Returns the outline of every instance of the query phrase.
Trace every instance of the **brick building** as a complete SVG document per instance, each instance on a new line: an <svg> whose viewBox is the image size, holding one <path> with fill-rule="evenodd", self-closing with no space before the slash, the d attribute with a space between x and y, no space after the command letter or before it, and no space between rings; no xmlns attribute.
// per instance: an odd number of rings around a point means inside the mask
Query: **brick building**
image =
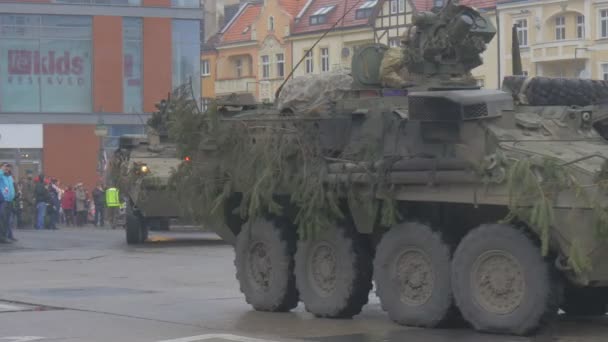
<svg viewBox="0 0 608 342"><path fill-rule="evenodd" d="M15 163L18 177L41 172L59 178L69 185L82 180L91 189L104 165L104 158L116 147L118 135L129 133L143 133L148 114L156 109L154 105L174 87L192 78L195 94L200 92L200 25L202 14L199 0L0 0L0 160ZM95 127L101 121L108 127L108 136L100 138L95 135Z"/></svg>

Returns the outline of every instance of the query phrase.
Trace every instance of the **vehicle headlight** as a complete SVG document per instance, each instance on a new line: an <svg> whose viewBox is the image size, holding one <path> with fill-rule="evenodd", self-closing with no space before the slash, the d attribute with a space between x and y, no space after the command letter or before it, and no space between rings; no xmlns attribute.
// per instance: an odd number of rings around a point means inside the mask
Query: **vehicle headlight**
<svg viewBox="0 0 608 342"><path fill-rule="evenodd" d="M140 165L139 170L142 174L146 174L150 172L150 171L149 167L145 164L141 164L143 165Z"/></svg>

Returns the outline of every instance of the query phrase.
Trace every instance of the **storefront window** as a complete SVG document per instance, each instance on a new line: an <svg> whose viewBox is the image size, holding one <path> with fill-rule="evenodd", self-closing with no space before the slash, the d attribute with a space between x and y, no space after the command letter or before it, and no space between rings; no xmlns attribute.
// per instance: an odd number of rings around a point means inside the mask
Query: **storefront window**
<svg viewBox="0 0 608 342"><path fill-rule="evenodd" d="M0 111L7 112L88 112L92 109L91 82L91 45L92 26L90 17L72 16L1 15L0 16Z"/></svg>
<svg viewBox="0 0 608 342"><path fill-rule="evenodd" d="M145 125L110 125L109 127L108 136L103 138L103 146L106 151L113 151L117 149L119 144L119 140L121 136L126 135L141 135L145 134Z"/></svg>
<svg viewBox="0 0 608 342"><path fill-rule="evenodd" d="M139 18L123 18L123 37L124 59L123 64L124 68L123 77L124 105L124 111L127 113L133 113L142 112L143 103L142 94L142 20Z"/></svg>
<svg viewBox="0 0 608 342"><path fill-rule="evenodd" d="M177 87L190 81L192 81L193 94L200 94L201 85L200 72L200 21L196 20L173 20L173 35L172 39L173 49L173 86Z"/></svg>

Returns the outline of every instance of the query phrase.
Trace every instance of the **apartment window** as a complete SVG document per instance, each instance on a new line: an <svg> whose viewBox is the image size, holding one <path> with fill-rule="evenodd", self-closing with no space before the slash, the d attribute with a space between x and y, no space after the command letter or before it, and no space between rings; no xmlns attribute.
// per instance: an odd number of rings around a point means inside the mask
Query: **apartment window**
<svg viewBox="0 0 608 342"><path fill-rule="evenodd" d="M262 63L262 77L263 79L267 79L270 78L270 60L268 55L266 55L261 57Z"/></svg>
<svg viewBox="0 0 608 342"><path fill-rule="evenodd" d="M273 16L270 16L268 19L268 30L270 31L274 31L275 27L275 20Z"/></svg>
<svg viewBox="0 0 608 342"><path fill-rule="evenodd" d="M368 0L363 3L356 12L356 19L362 19L369 18L373 12L374 8L377 4L377 0Z"/></svg>
<svg viewBox="0 0 608 342"><path fill-rule="evenodd" d="M389 41L389 46L392 47L399 47L401 46L401 42L400 38L390 38Z"/></svg>
<svg viewBox="0 0 608 342"><path fill-rule="evenodd" d="M390 12L391 14L404 13L405 11L405 0L391 0L390 3Z"/></svg>
<svg viewBox="0 0 608 342"><path fill-rule="evenodd" d="M236 59L235 62L236 78L241 78L243 74L242 72L243 70L243 66L242 59L238 58L240 59Z"/></svg>
<svg viewBox="0 0 608 342"><path fill-rule="evenodd" d="M210 65L209 60L203 60L201 64L201 75L204 76L209 76L210 74Z"/></svg>
<svg viewBox="0 0 608 342"><path fill-rule="evenodd" d="M314 66L313 55L312 50L308 50L305 55L305 63L306 73L309 74L314 72Z"/></svg>
<svg viewBox="0 0 608 342"><path fill-rule="evenodd" d="M434 7L441 8L444 6L444 1L442 0L434 0Z"/></svg>
<svg viewBox="0 0 608 342"><path fill-rule="evenodd" d="M565 17L563 16L559 16L555 18L555 39L558 40L562 40L566 39L565 34L566 36Z"/></svg>
<svg viewBox="0 0 608 342"><path fill-rule="evenodd" d="M285 61L284 54L281 53L276 55L277 67L277 77L284 77L285 75Z"/></svg>
<svg viewBox="0 0 608 342"><path fill-rule="evenodd" d="M191 8L199 8L200 6L200 1L198 0L172 0L171 3L172 7Z"/></svg>
<svg viewBox="0 0 608 342"><path fill-rule="evenodd" d="M207 98L203 98L201 102L202 111L203 113L208 111L211 103L212 99Z"/></svg>
<svg viewBox="0 0 608 342"><path fill-rule="evenodd" d="M602 79L606 81L608 81L608 63L606 63L601 65L602 67Z"/></svg>
<svg viewBox="0 0 608 342"><path fill-rule="evenodd" d="M520 46L525 47L529 46L528 45L528 26L527 19L520 19L515 21L515 23L517 27L518 38Z"/></svg>
<svg viewBox="0 0 608 342"><path fill-rule="evenodd" d="M601 38L608 38L608 10L601 10L600 12Z"/></svg>
<svg viewBox="0 0 608 342"><path fill-rule="evenodd" d="M579 15L578 17L577 15L577 38L581 39L585 38L585 18L583 15Z"/></svg>
<svg viewBox="0 0 608 342"><path fill-rule="evenodd" d="M329 48L322 48L320 49L321 53L321 71L324 72L328 72L330 69L330 63L329 52Z"/></svg>
<svg viewBox="0 0 608 342"><path fill-rule="evenodd" d="M320 8L311 15L310 20L310 25L319 25L327 23L327 15L336 7L332 5L333 6L328 6L322 7Z"/></svg>

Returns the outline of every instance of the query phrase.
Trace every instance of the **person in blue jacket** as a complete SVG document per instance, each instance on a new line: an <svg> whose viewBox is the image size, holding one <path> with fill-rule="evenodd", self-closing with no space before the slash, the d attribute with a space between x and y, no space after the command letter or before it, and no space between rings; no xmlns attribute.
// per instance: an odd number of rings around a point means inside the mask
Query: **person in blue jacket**
<svg viewBox="0 0 608 342"><path fill-rule="evenodd" d="M0 192L2 196L0 204L0 242L9 243L15 241L10 224L10 217L12 209L12 203L15 198L15 190L14 181L12 175L12 167L8 162L1 165L0 182Z"/></svg>

